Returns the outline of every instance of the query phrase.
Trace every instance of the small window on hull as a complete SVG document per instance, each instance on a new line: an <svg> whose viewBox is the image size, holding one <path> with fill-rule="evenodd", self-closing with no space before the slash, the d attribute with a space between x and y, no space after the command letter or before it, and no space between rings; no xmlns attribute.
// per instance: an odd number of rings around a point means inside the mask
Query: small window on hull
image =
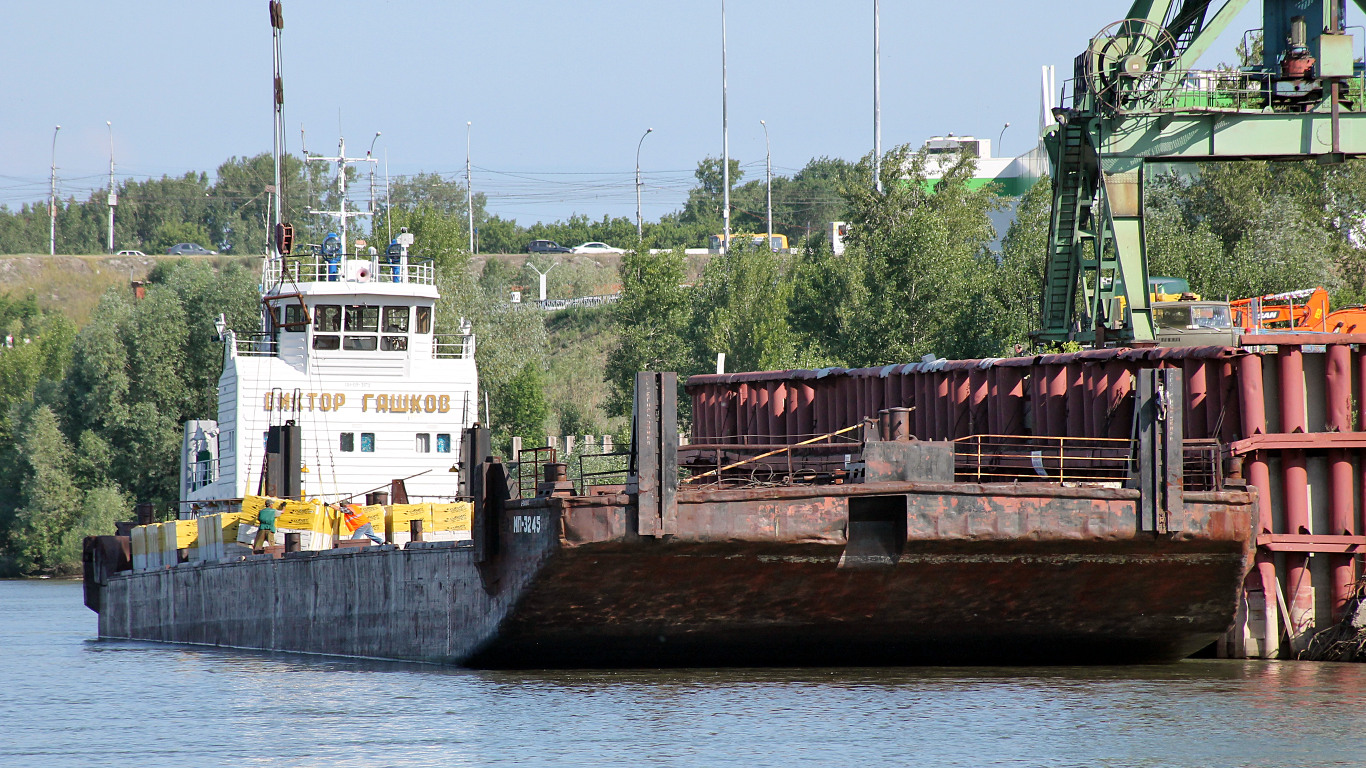
<svg viewBox="0 0 1366 768"><path fill-rule="evenodd" d="M408 340L406 336L383 336L381 339L381 350L386 351L406 351L408 348Z"/></svg>
<svg viewBox="0 0 1366 768"><path fill-rule="evenodd" d="M375 437L374 433L363 433L361 435L361 452L375 452Z"/></svg>
<svg viewBox="0 0 1366 768"><path fill-rule="evenodd" d="M355 444L354 433L350 432L340 433L340 451L345 452L354 452L355 448Z"/></svg>
<svg viewBox="0 0 1366 768"><path fill-rule="evenodd" d="M415 331L418 333L426 334L431 332L431 316L432 308L429 306L420 306L416 308L416 323Z"/></svg>
<svg viewBox="0 0 1366 768"><path fill-rule="evenodd" d="M377 346L377 338L373 336L346 336L343 340L343 349L350 351L374 351Z"/></svg>
<svg viewBox="0 0 1366 768"><path fill-rule="evenodd" d="M314 336L313 343L313 348L319 350L336 350L340 349L341 338L337 336L323 336Z"/></svg>
<svg viewBox="0 0 1366 768"><path fill-rule="evenodd" d="M439 453L447 453L451 452L451 438L450 434L437 434L436 439L436 451Z"/></svg>
<svg viewBox="0 0 1366 768"><path fill-rule="evenodd" d="M416 444L415 448L418 453L427 453L431 452L430 433L418 433L416 436Z"/></svg>

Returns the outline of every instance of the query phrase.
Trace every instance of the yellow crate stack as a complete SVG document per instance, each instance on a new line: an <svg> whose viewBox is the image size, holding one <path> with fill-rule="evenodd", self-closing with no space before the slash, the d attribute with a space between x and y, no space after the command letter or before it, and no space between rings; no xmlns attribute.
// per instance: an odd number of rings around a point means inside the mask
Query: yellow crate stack
<svg viewBox="0 0 1366 768"><path fill-rule="evenodd" d="M432 504L432 521L430 541L455 541L471 539L472 519L472 503L468 502Z"/></svg>
<svg viewBox="0 0 1366 768"><path fill-rule="evenodd" d="M434 530L434 524L432 518L431 504L395 504L388 507L385 523L386 540L400 546L404 545L411 541L410 524L412 520L419 520L423 521L424 532Z"/></svg>

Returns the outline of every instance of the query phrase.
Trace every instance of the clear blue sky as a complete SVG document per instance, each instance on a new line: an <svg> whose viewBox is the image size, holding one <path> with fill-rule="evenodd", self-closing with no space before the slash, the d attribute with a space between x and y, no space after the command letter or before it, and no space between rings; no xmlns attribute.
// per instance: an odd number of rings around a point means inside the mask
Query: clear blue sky
<svg viewBox="0 0 1366 768"><path fill-rule="evenodd" d="M466 121L473 121L474 189L488 193L490 211L528 223L571 214L633 216L636 140L652 126L642 152L648 219L679 207L699 158L721 154L720 2L506 0L477 3L428 0L285 0L285 87L290 150L298 151L300 123L306 127L310 151L336 150L339 111L350 151L361 155L378 129L392 175L426 171L463 175ZM143 177L214 169L222 160L271 150L270 33L266 0L96 2L91 0L8 3L0 104L0 204L16 205L46 197L53 125L63 125L56 146L62 192L82 196L108 174L108 121L112 121L119 176ZM885 1L882 8L884 148L948 132L995 138L1007 120L1003 153L1022 153L1036 142L1040 65L1055 64L1060 86L1089 38L1128 9L1125 2L965 0L947 3ZM872 147L872 3L759 0L728 1L730 148L751 178L763 175L764 141L760 118L770 125L775 172L790 173L820 154L856 160ZM1256 15L1238 20L1210 58L1230 60L1241 29L1259 24Z"/></svg>

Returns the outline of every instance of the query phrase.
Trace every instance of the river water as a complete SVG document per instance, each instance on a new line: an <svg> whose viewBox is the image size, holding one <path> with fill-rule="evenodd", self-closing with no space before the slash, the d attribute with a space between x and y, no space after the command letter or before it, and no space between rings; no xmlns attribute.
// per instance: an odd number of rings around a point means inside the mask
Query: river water
<svg viewBox="0 0 1366 768"><path fill-rule="evenodd" d="M271 765L394 766L516 765L521 766L1271 766L1366 765L1366 665L1205 661L1145 667L493 672L95 640L96 616L84 607L78 582L0 580L0 766L267 766Z"/></svg>

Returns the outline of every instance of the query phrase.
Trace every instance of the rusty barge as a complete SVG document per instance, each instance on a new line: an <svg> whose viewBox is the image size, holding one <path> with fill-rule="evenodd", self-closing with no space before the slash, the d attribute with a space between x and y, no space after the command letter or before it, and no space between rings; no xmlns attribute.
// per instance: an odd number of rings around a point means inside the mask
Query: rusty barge
<svg viewBox="0 0 1366 768"><path fill-rule="evenodd" d="M87 541L87 604L98 611L100 637L497 667L1145 662L1177 660L1225 636L1235 618L1256 547L1258 496L1216 450L1183 440L1183 358L1225 360L1235 351L1082 352L1061 363L1114 376L1126 389L1111 405L1090 411L1125 437L1033 435L1027 428L1029 367L1012 360L946 364L938 370L817 371L694 377L686 383L693 400L693 433L679 440L674 374L639 375L633 438L622 483L569 478L568 467L544 450L526 452L515 466L488 455L486 432L476 426L464 435L462 483L474 502L470 540L259 555L130 571L124 561L125 540L101 536ZM959 371L970 401L963 434L943 392Z"/></svg>

